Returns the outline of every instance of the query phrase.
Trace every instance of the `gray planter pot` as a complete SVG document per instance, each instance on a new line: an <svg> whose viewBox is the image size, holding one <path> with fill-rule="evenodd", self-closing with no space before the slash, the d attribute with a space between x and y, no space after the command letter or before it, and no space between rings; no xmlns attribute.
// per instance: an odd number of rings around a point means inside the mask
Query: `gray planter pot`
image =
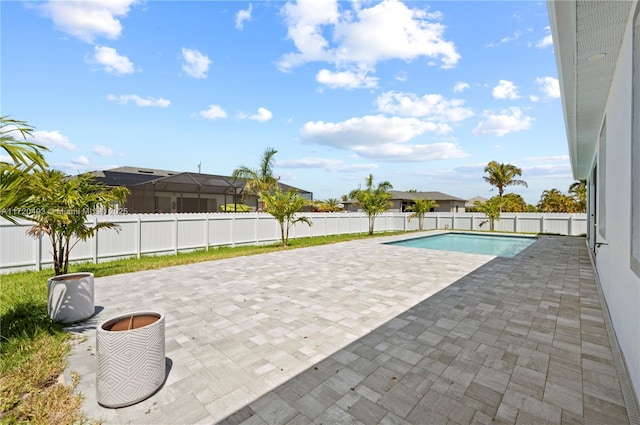
<svg viewBox="0 0 640 425"><path fill-rule="evenodd" d="M131 405L146 399L159 389L165 379L165 316L161 313L150 311L138 311L117 316L102 323L97 327L96 342L96 351L97 369L96 380L97 402L103 406L115 408Z"/></svg>
<svg viewBox="0 0 640 425"><path fill-rule="evenodd" d="M94 314L95 310L94 299L94 277L93 273L72 273L53 277L48 280L48 313L50 318L56 322L67 323L71 323L87 319Z"/></svg>

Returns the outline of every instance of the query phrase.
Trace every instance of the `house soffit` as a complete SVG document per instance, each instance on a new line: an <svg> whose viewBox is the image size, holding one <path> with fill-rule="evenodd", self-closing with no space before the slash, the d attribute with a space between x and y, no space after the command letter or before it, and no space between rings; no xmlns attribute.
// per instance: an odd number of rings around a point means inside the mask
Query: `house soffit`
<svg viewBox="0 0 640 425"><path fill-rule="evenodd" d="M581 180L588 178L595 155L600 129L620 48L634 2L630 1L558 1L548 1L549 12L561 90L570 155L574 178Z"/></svg>

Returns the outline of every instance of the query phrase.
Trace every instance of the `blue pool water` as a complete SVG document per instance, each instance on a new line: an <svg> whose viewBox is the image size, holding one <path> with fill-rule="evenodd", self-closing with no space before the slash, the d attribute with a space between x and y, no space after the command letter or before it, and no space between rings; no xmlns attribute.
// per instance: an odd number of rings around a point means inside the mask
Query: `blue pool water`
<svg viewBox="0 0 640 425"><path fill-rule="evenodd" d="M436 235L387 243L389 244L410 247L471 253L490 255L505 257L513 257L537 240L535 237L483 235L460 233L447 233Z"/></svg>

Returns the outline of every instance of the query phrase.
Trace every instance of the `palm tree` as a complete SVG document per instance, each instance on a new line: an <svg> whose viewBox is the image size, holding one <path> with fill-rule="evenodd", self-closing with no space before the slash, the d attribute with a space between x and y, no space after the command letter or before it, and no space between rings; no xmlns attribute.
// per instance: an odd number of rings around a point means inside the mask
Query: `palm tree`
<svg viewBox="0 0 640 425"><path fill-rule="evenodd" d="M524 212L529 210L530 208L522 197L521 195L513 193L508 193L503 196L502 212Z"/></svg>
<svg viewBox="0 0 640 425"><path fill-rule="evenodd" d="M29 219L37 223L27 231L29 235L36 238L45 232L51 239L55 275L67 274L70 252L80 240L85 241L101 229L116 229L120 227L113 223L101 222L92 226L87 224L87 215L109 210L115 202L123 203L129 191L126 187L109 188L98 182L91 175L82 175L75 177L65 176L62 172L54 170L46 170L30 175L29 186L32 194L26 206L30 213Z"/></svg>
<svg viewBox="0 0 640 425"><path fill-rule="evenodd" d="M439 206L434 200L430 200L424 199L418 198L420 199L415 199L414 204L406 208L406 210L414 212L410 215L408 217L409 222L412 219L417 217L419 221L419 229L420 231L424 230L424 216L426 213L431 211L431 209Z"/></svg>
<svg viewBox="0 0 640 425"><path fill-rule="evenodd" d="M243 165L240 166L233 171L231 176L234 181L242 179L246 180L245 191L248 193L254 194L260 198L264 198L263 194L271 191L278 187L278 178L274 177L273 172L274 162L275 164L274 156L278 151L273 148L269 147L263 152L258 169L253 169Z"/></svg>
<svg viewBox="0 0 640 425"><path fill-rule="evenodd" d="M556 188L548 190L544 190L538 205L539 209L543 212L570 212L572 209L573 199L564 194L557 189Z"/></svg>
<svg viewBox="0 0 640 425"><path fill-rule="evenodd" d="M309 202L301 197L297 192L290 190L286 192L282 192L281 188L277 188L270 192L264 192L263 196L265 200L265 211L273 216L277 220L280 225L282 246L288 246L289 230L294 223L303 222L312 227L312 223L309 218L304 216L296 217L296 213Z"/></svg>
<svg viewBox="0 0 640 425"><path fill-rule="evenodd" d="M582 213L586 212L586 199L587 195L586 186L586 181L580 181L574 183L570 185L569 189L569 193L572 194L574 199L576 203L575 208L576 212Z"/></svg>
<svg viewBox="0 0 640 425"><path fill-rule="evenodd" d="M489 220L490 226L490 231L494 231L495 225L495 221L499 220L501 215L503 200L500 196L494 196L494 197L484 202L476 201L474 203L476 210L485 214Z"/></svg>
<svg viewBox="0 0 640 425"><path fill-rule="evenodd" d="M365 179L366 189L356 189L350 192L349 198L356 200L356 204L366 213L369 219L369 235L373 235L374 230L375 218L377 215L387 210L391 205L390 200L391 196L387 191L393 188L390 182L386 181L378 183L377 187L374 188L373 181L373 175L371 174Z"/></svg>
<svg viewBox="0 0 640 425"><path fill-rule="evenodd" d="M520 185L528 187L526 181L517 179L514 177L522 175L522 170L514 165L510 164L499 163L495 161L490 161L483 171L489 175L483 177L487 182L498 189L498 194L501 199L503 196L505 187L513 185Z"/></svg>
<svg viewBox="0 0 640 425"><path fill-rule="evenodd" d="M336 212L342 210L343 206L340 200L336 198L329 198L325 200L318 202L317 205L318 210L322 212Z"/></svg>
<svg viewBox="0 0 640 425"><path fill-rule="evenodd" d="M41 151L49 151L45 146L26 141L27 136L32 136L33 127L23 121L10 119L6 116L0 116L0 147L11 159L12 163L0 161L0 216L16 224L16 218L27 218L28 214L25 204L31 195L27 182L32 171L36 169L42 170L48 165ZM20 139L16 138L18 132Z"/></svg>
<svg viewBox="0 0 640 425"><path fill-rule="evenodd" d="M48 151L49 149L44 146L31 142L26 141L27 136L31 136L34 128L24 121L17 120L8 118L8 116L0 116L0 146L11 158L15 165L27 165L34 164L42 169L46 167L47 163L41 151ZM15 134L16 132L20 134L22 140L16 139Z"/></svg>

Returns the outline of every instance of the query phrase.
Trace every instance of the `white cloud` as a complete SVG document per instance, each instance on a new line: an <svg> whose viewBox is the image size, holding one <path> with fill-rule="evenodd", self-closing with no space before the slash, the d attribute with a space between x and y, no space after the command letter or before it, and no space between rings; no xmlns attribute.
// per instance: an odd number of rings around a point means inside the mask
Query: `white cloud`
<svg viewBox="0 0 640 425"><path fill-rule="evenodd" d="M209 108L200 112L199 115L205 119L214 120L227 117L227 113L225 112L223 108L218 105L213 104L208 106Z"/></svg>
<svg viewBox="0 0 640 425"><path fill-rule="evenodd" d="M59 131L56 130L52 131L34 131L32 134L33 137L28 140L36 143L41 144L49 148L59 148L70 151L76 149L76 146L70 142L68 137L63 135Z"/></svg>
<svg viewBox="0 0 640 425"><path fill-rule="evenodd" d="M507 43L518 39L521 37L522 33L519 29L518 31L515 31L512 35L503 37L499 42L495 43L490 43L486 46L488 47L497 47L498 45Z"/></svg>
<svg viewBox="0 0 640 425"><path fill-rule="evenodd" d="M408 80L408 76L407 72L403 71L399 71L396 75L395 78L396 80L401 81L403 82Z"/></svg>
<svg viewBox="0 0 640 425"><path fill-rule="evenodd" d="M411 93L401 93L390 91L381 94L376 100L378 110L385 113L410 117L418 117L441 121L459 122L474 115L471 109L463 107L465 100L455 99L447 100L442 95L436 94L429 94L419 97Z"/></svg>
<svg viewBox="0 0 640 425"><path fill-rule="evenodd" d="M159 107L164 108L169 106L171 102L169 100L161 98L155 98L151 97L147 98L143 98L139 96L134 94L126 95L121 95L117 96L110 93L107 97L108 100L122 104L126 104L130 101L134 103L139 107Z"/></svg>
<svg viewBox="0 0 640 425"><path fill-rule="evenodd" d="M235 26L236 29L238 29L242 30L245 21L249 21L251 18L252 8L252 4L249 4L249 5L248 9L244 10L239 10L236 15Z"/></svg>
<svg viewBox="0 0 640 425"><path fill-rule="evenodd" d="M546 156L540 157L529 157L519 160L519 162L531 163L535 164L539 164L542 162L560 162L569 163L570 159L570 156L565 154L565 155Z"/></svg>
<svg viewBox="0 0 640 425"><path fill-rule="evenodd" d="M536 78L536 83L540 86L540 90L546 97L554 99L556 98L560 98L560 93L559 80L553 77L548 76L544 77Z"/></svg>
<svg viewBox="0 0 640 425"><path fill-rule="evenodd" d="M460 58L453 42L448 41L443 38L445 26L436 21L442 17L439 13L428 13L426 9L411 9L398 0L384 0L367 9L359 2L353 3L353 9L340 12L336 0L301 0L296 3L287 3L283 10L288 27L288 36L295 44L298 51L284 55L278 65L283 72L307 62L324 61L335 64L340 68L356 64L359 68L372 69L377 62L390 59L410 61L422 56L440 60L442 68L450 68L456 65ZM331 39L333 45L323 34L333 30Z"/></svg>
<svg viewBox="0 0 640 425"><path fill-rule="evenodd" d="M70 162L72 162L72 164L78 165L85 166L89 165L89 159L84 156L80 156Z"/></svg>
<svg viewBox="0 0 640 425"><path fill-rule="evenodd" d="M365 164L346 164L341 160L324 158L309 157L293 160L278 160L276 165L280 168L304 168L308 169L317 168L324 169L331 172L345 172L364 171L376 169L378 165L373 163Z"/></svg>
<svg viewBox="0 0 640 425"><path fill-rule="evenodd" d="M182 68L188 75L194 78L201 79L206 78L209 67L212 62L208 57L197 50L194 49L182 48L181 52L183 61Z"/></svg>
<svg viewBox="0 0 640 425"><path fill-rule="evenodd" d="M523 175L527 175L527 179L534 178L560 178L571 179L572 175L571 166L568 160L565 164L548 164L532 166L522 166Z"/></svg>
<svg viewBox="0 0 640 425"><path fill-rule="evenodd" d="M248 117L249 119L261 122L265 122L270 120L273 116L272 112L267 109L263 107L259 107L258 110L257 114L252 115Z"/></svg>
<svg viewBox="0 0 640 425"><path fill-rule="evenodd" d="M90 63L101 65L106 72L120 76L134 73L135 71L133 63L125 56L119 55L114 48L103 46L95 46L93 58L87 61Z"/></svg>
<svg viewBox="0 0 640 425"><path fill-rule="evenodd" d="M52 0L42 5L41 8L47 16L51 18L58 29L91 44L95 38L100 36L110 39L116 39L121 35L122 25L118 18L126 17L132 5L138 0L103 0L81 1L58 1Z"/></svg>
<svg viewBox="0 0 640 425"><path fill-rule="evenodd" d="M107 157L114 156L115 154L111 148L101 145L95 145L92 150L92 152L96 155L103 157Z"/></svg>
<svg viewBox="0 0 640 425"><path fill-rule="evenodd" d="M540 100L539 96L535 95L530 95L532 96L529 96L531 102L536 102L540 101Z"/></svg>
<svg viewBox="0 0 640 425"><path fill-rule="evenodd" d="M454 93L460 93L464 91L465 90L470 88L470 86L468 83L460 81L461 82L457 82L454 87L453 90Z"/></svg>
<svg viewBox="0 0 640 425"><path fill-rule="evenodd" d="M360 156L388 162L415 162L435 160L460 159L469 156L459 145L452 143L434 143L430 144L402 145L403 144L387 144L369 147L361 147L354 149Z"/></svg>
<svg viewBox="0 0 640 425"><path fill-rule="evenodd" d="M490 135L503 136L509 133L524 130L531 128L533 118L527 116L523 116L521 109L517 107L512 107L497 114L485 111L484 115L486 119L480 122L472 132L475 135Z"/></svg>
<svg viewBox="0 0 640 425"><path fill-rule="evenodd" d="M545 31L549 32L549 34L545 36L545 37L535 44L535 47L540 48L545 48L551 46L553 46L553 40L552 36L550 32L550 28L548 25L546 28L545 26Z"/></svg>
<svg viewBox="0 0 640 425"><path fill-rule="evenodd" d="M381 115L352 118L345 121L336 123L319 121L305 123L301 131L302 138L310 142L341 148L352 148L358 146L379 145L387 143L403 143L427 132L447 132L451 129L445 125L423 121L416 118L386 117Z"/></svg>
<svg viewBox="0 0 640 425"><path fill-rule="evenodd" d="M372 88L377 86L378 78L367 76L367 71L360 71L356 72L350 71L341 71L333 72L326 69L321 69L316 76L316 81L333 89L340 88L352 89L359 88Z"/></svg>
<svg viewBox="0 0 640 425"><path fill-rule="evenodd" d="M391 162L410 162L439 159L460 158L468 155L455 143L413 144L406 143L414 138L428 132L439 134L447 133L452 129L446 124L426 122L415 118L387 117L378 115L353 118L345 121L336 123L328 122L307 122L301 130L301 136L305 141L351 151L362 157Z"/></svg>
<svg viewBox="0 0 640 425"><path fill-rule="evenodd" d="M517 90L517 86L513 82L506 80L500 80L497 86L493 87L492 93L493 97L497 99L518 99L519 97Z"/></svg>

